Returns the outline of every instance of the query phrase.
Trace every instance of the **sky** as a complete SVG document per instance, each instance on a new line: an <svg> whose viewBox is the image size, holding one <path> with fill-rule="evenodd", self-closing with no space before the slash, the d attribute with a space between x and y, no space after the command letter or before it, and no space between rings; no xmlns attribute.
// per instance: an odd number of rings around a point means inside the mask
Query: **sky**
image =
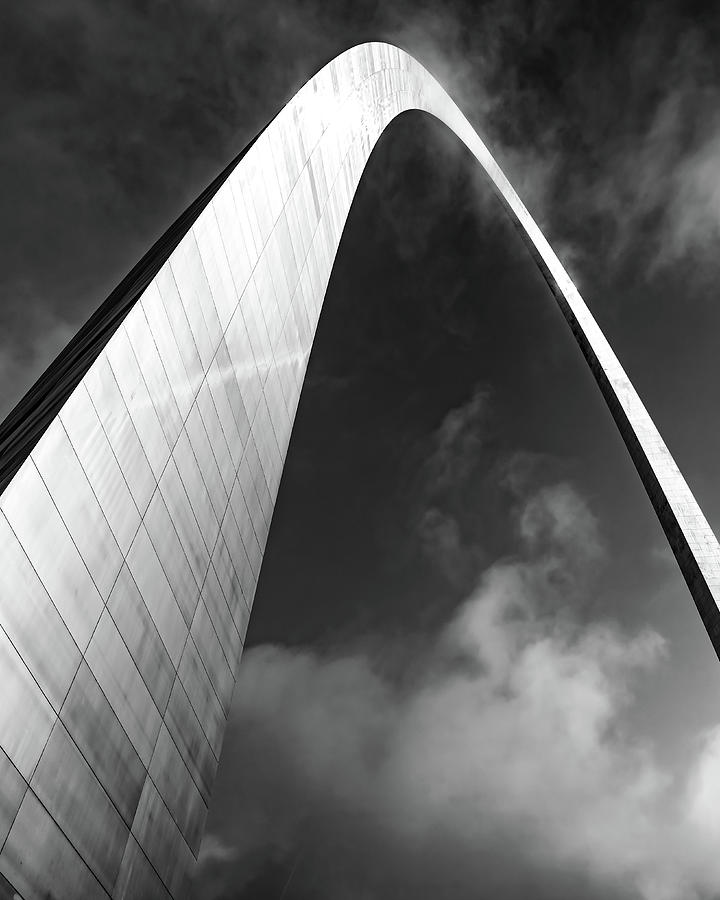
<svg viewBox="0 0 720 900"><path fill-rule="evenodd" d="M472 160L440 123L407 112L385 132L368 164L342 238L298 411L243 656L195 885L196 900L384 900L400 896L671 900L720 896L720 669L626 450L546 285ZM648 408L716 533L720 528L716 409L720 206L720 10L704 4L604 2L290 2L58 0L7 5L0 13L0 186L0 417L10 410L63 345L164 228L315 71L346 47L370 39L390 40L412 53L440 79L487 143L575 280Z"/></svg>

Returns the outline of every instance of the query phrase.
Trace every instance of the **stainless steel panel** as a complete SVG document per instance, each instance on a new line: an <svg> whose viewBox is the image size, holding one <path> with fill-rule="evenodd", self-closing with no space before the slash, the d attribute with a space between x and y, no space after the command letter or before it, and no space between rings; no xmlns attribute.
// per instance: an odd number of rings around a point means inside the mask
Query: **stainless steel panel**
<svg viewBox="0 0 720 900"><path fill-rule="evenodd" d="M80 652L68 630L2 513L0 513L0 625L22 658L45 695L58 712L80 662Z"/></svg>
<svg viewBox="0 0 720 900"><path fill-rule="evenodd" d="M0 505L24 550L81 651L85 648L103 607L103 601L43 481L32 460L28 459L0 498Z"/></svg>
<svg viewBox="0 0 720 900"><path fill-rule="evenodd" d="M146 773L144 765L113 709L87 665L84 661L76 676L61 712L61 719L67 730L126 823L129 827L132 823Z"/></svg>
<svg viewBox="0 0 720 900"><path fill-rule="evenodd" d="M307 205L307 193L308 189L307 182L304 171L299 175L287 202L285 208L290 238L296 262L298 266L298 278L303 266L308 252L312 233L309 222L310 212Z"/></svg>
<svg viewBox="0 0 720 900"><path fill-rule="evenodd" d="M27 783L5 753L0 749L0 847L4 843L21 803L27 788Z"/></svg>
<svg viewBox="0 0 720 900"><path fill-rule="evenodd" d="M0 684L2 688L2 702L0 706L0 746L28 782L38 760L56 717L55 713L17 652L8 639L4 631L0 630Z"/></svg>
<svg viewBox="0 0 720 900"><path fill-rule="evenodd" d="M86 900L108 900L109 896L32 791L28 790L0 855L0 872L10 881L25 900L46 900L50 898L82 898Z"/></svg>
<svg viewBox="0 0 720 900"><path fill-rule="evenodd" d="M213 405L218 417L230 460L229 469L231 474L230 483L225 486L229 490L242 454L243 442L239 435L226 387L226 382L231 379L238 397L242 403L232 368L228 358L223 372L220 367L220 359L226 357L227 351L224 341L218 346L218 351L208 374L207 384L211 394Z"/></svg>
<svg viewBox="0 0 720 900"><path fill-rule="evenodd" d="M205 426L196 402L193 406L188 416L185 427L192 449L200 467L205 489L212 505L217 522L221 521L228 496L223 479L219 470ZM192 503L195 497L188 491Z"/></svg>
<svg viewBox="0 0 720 900"><path fill-rule="evenodd" d="M272 450L279 449L279 457L284 457L291 430L291 424L288 414L286 396L282 387L279 372L285 370L289 371L288 365L283 366L279 364L277 368L269 373L264 390L268 413L270 418L272 430L277 446ZM287 397L292 397L295 388L289 388ZM281 472L281 462L278 458L278 468Z"/></svg>
<svg viewBox="0 0 720 900"><path fill-rule="evenodd" d="M272 288L271 292L275 300L277 311L273 309L272 302L263 303L271 344L275 355L277 355L277 346L283 323L290 301L290 290L285 273L276 229L269 238L265 252L256 269L256 273L262 272L266 265ZM261 290L261 299L263 295Z"/></svg>
<svg viewBox="0 0 720 900"><path fill-rule="evenodd" d="M287 288L287 302L284 310L286 315L290 298L294 292L299 277L299 273L304 257L296 257L296 252L291 237L290 228L287 214L284 210L277 220L275 231L279 254L279 261L284 275Z"/></svg>
<svg viewBox="0 0 720 900"><path fill-rule="evenodd" d="M60 418L56 417L34 449L31 455L61 517L91 576L102 598L106 600L122 563L122 554L98 501L74 450Z"/></svg>
<svg viewBox="0 0 720 900"><path fill-rule="evenodd" d="M133 827L133 835L144 851L173 897L178 897L188 890L189 873L194 862L194 858L191 851L150 778L145 783Z"/></svg>
<svg viewBox="0 0 720 900"><path fill-rule="evenodd" d="M219 539L216 548L215 571L219 580L231 614L234 619L237 604L246 602L237 570L238 565L248 565L247 559L232 511L228 507L221 535L223 540Z"/></svg>
<svg viewBox="0 0 720 900"><path fill-rule="evenodd" d="M214 546L214 542L219 529L219 523L205 485L199 464L187 433L184 428L173 451L173 457L194 515L199 526L202 539L208 552L209 562L209 550Z"/></svg>
<svg viewBox="0 0 720 900"><path fill-rule="evenodd" d="M274 226L281 212L283 203L283 197L279 187L269 134L265 130L258 140L256 154L262 166L261 174L252 182L253 186L261 183L265 190L268 206L268 212L272 225Z"/></svg>
<svg viewBox="0 0 720 900"><path fill-rule="evenodd" d="M234 483L228 507L221 527L221 531L228 549L234 567L237 568L241 561L246 560L247 556L242 535L238 523L238 515L246 519L243 524L244 530L252 532L252 526L248 519L248 511L237 478Z"/></svg>
<svg viewBox="0 0 720 900"><path fill-rule="evenodd" d="M185 260L188 264L187 277L189 281L188 286L198 305L206 324L208 334L210 339L213 356L223 332L216 305L216 301L211 289L204 263L200 253L195 230L193 228L181 243L182 253L178 254L180 265ZM177 267L175 271L178 288L184 301L183 290L185 286L185 277L181 286ZM205 372L207 372L212 357L204 364Z"/></svg>
<svg viewBox="0 0 720 900"><path fill-rule="evenodd" d="M223 250L227 258L236 294L238 298L244 289L256 260L256 249L251 241L249 244L247 238L250 234L246 218L243 224L237 214L233 192L225 187L214 196L211 206L217 221Z"/></svg>
<svg viewBox="0 0 720 900"><path fill-rule="evenodd" d="M251 465L251 453L249 447L252 436L249 441L239 467L237 477L248 512L250 524L257 541L260 543L258 524L264 521L264 516L257 491L255 487L255 473Z"/></svg>
<svg viewBox="0 0 720 900"><path fill-rule="evenodd" d="M267 507L264 507L267 521L271 520L274 501L281 474L281 459L276 436L272 424L266 398L263 393L252 425L252 435L254 439L269 493L267 500ZM262 503L264 498L260 496ZM272 377L270 372L268 378Z"/></svg>
<svg viewBox="0 0 720 900"><path fill-rule="evenodd" d="M203 589L202 594L216 633L229 667L234 674L234 660L236 659L239 636L235 627L231 610L228 605L228 601L219 582L215 569L211 566ZM218 546L223 545L222 537L218 537Z"/></svg>
<svg viewBox="0 0 720 900"><path fill-rule="evenodd" d="M184 838L195 856L199 851L201 837L207 815L207 807L180 753L167 728L163 725L159 734L149 772L158 791Z"/></svg>
<svg viewBox="0 0 720 900"><path fill-rule="evenodd" d="M214 457L223 483L225 504L229 495L235 473L235 469L227 442L227 438L223 430L212 396L207 380L206 379L199 392L196 402L197 408L201 416ZM193 437L193 432L189 430L191 440ZM217 518L222 519L222 511Z"/></svg>
<svg viewBox="0 0 720 900"><path fill-rule="evenodd" d="M191 231L183 239L172 256L170 265L178 291L202 365L203 371L207 371L214 354L214 350L220 338L220 326L202 265L194 236Z"/></svg>
<svg viewBox="0 0 720 900"><path fill-rule="evenodd" d="M169 262L161 268L155 280L162 303L186 371L190 387L191 395L193 399L204 377L204 370L189 321L180 297L174 275Z"/></svg>
<svg viewBox="0 0 720 900"><path fill-rule="evenodd" d="M237 218L243 240L243 245L247 252L253 269L264 245L264 239L260 233L254 209L243 192L237 169L230 176L226 183L232 195ZM231 260L234 255L234 247L230 248L226 244L226 249ZM242 283L236 279L236 286L241 289ZM219 223L222 224L219 216Z"/></svg>
<svg viewBox="0 0 720 900"><path fill-rule="evenodd" d="M140 514L144 513L156 484L155 477L106 355L102 353L83 379L93 404Z"/></svg>
<svg viewBox="0 0 720 900"><path fill-rule="evenodd" d="M235 285L224 245L222 240L214 207L211 203L197 219L192 228L218 316L220 332L224 331L237 305L239 293ZM236 232L236 240L240 237L238 228ZM229 232L227 237L232 239Z"/></svg>
<svg viewBox="0 0 720 900"><path fill-rule="evenodd" d="M130 344L140 369L169 447L173 446L182 425L183 418L177 404L172 386L141 305L134 314L126 318L125 325Z"/></svg>
<svg viewBox="0 0 720 900"><path fill-rule="evenodd" d="M86 863L107 891L111 892L118 872L129 830L61 722L57 721L31 781L31 787Z"/></svg>
<svg viewBox="0 0 720 900"><path fill-rule="evenodd" d="M266 188L264 182L262 162L263 148L263 140L262 135L244 161L245 165L236 169L233 180L235 189L240 188L241 200L236 189L236 206L242 205L248 213L251 227L258 236L259 240L259 246L263 247L267 241L273 226L274 220L269 208Z"/></svg>
<svg viewBox="0 0 720 900"><path fill-rule="evenodd" d="M243 424L244 420L238 421L238 428L243 438L243 446L249 432L249 424L254 414L262 389L262 379L260 370L256 361L255 351L252 345L246 318L247 312L247 304L245 309L238 309L231 320L225 335L225 341L243 404L245 416L248 421L247 427Z"/></svg>
<svg viewBox="0 0 720 900"><path fill-rule="evenodd" d="M137 586L128 569L125 565L119 575L108 602L107 608L143 680L154 700L156 705L161 712L165 709L175 675L174 666Z"/></svg>
<svg viewBox="0 0 720 900"><path fill-rule="evenodd" d="M192 627L191 635L199 652L219 700L226 715L229 710L231 696L234 683L234 673L225 657L211 618L203 599L198 605Z"/></svg>
<svg viewBox="0 0 720 900"><path fill-rule="evenodd" d="M271 264L266 249L260 257L253 273L253 281L257 290L257 297L260 314L265 324L272 358L279 332L282 314L275 292L275 287L271 271ZM246 298L243 296L241 303Z"/></svg>
<svg viewBox="0 0 720 900"><path fill-rule="evenodd" d="M170 894L157 873L134 838L131 834L128 840L115 887L112 896L114 900L173 900Z"/></svg>
<svg viewBox="0 0 720 900"><path fill-rule="evenodd" d="M250 423L236 375L236 367L231 360L226 342L223 340L219 346L216 358L219 373L227 396L231 414L235 425L235 431L239 439L239 444L233 458L238 465L248 436L250 432ZM247 346L247 351L251 356L251 350L248 341ZM260 390L259 379L258 380L258 391ZM216 404L219 410L221 404Z"/></svg>
<svg viewBox="0 0 720 900"><path fill-rule="evenodd" d="M297 327L295 307L298 302L296 293L290 310L284 324L280 345L281 350L278 356L278 379L280 383L284 405L284 411L281 426L274 423L280 440L281 433L284 439L279 441L282 452L286 449L292 424L293 414L300 391L302 352L300 348L301 340Z"/></svg>
<svg viewBox="0 0 720 900"><path fill-rule="evenodd" d="M209 553L204 541L202 533L186 491L174 458L170 458L159 484L159 487L197 584L202 586L209 561ZM199 471L188 444L186 449L190 456L191 471L195 471L197 480L200 481ZM211 508L207 513L211 521L215 521Z"/></svg>
<svg viewBox="0 0 720 900"><path fill-rule="evenodd" d="M240 306L260 381L264 383L269 368L273 363L273 352L263 307L264 299L260 291L262 286L261 273L256 270L250 280L240 300ZM246 404L251 421L254 416L255 408ZM230 337L228 334L228 346L232 352ZM241 389L242 384L238 378Z"/></svg>
<svg viewBox="0 0 720 900"><path fill-rule="evenodd" d="M166 373L180 416L183 421L194 399L194 394L176 336L176 322L173 326L168 318L156 279L148 288L142 296L140 303Z"/></svg>
<svg viewBox="0 0 720 900"><path fill-rule="evenodd" d="M118 462L85 386L82 382L68 400L61 411L60 417L74 449L118 544L122 554L126 553L139 524L140 516Z"/></svg>
<svg viewBox="0 0 720 900"><path fill-rule="evenodd" d="M292 346L301 363L301 368L296 371L296 380L298 395L301 388L305 370L305 364L313 341L316 319L313 306L307 295L308 283L306 273L308 268L304 266L294 297L291 310L293 319L297 332L297 342Z"/></svg>
<svg viewBox="0 0 720 900"><path fill-rule="evenodd" d="M160 491L156 491L152 498L143 522L187 626L191 624L199 592L199 587L189 563L169 512Z"/></svg>
<svg viewBox="0 0 720 900"><path fill-rule="evenodd" d="M127 565L142 596L173 664L177 666L188 629L175 599L170 585L146 530L143 524L139 529L127 558Z"/></svg>
<svg viewBox="0 0 720 900"><path fill-rule="evenodd" d="M254 519L262 515L260 510L259 501L253 485L247 462L243 465L242 461L238 472L238 476L231 495L230 503L253 574L256 581L259 575L262 552L255 531L253 523ZM246 498L245 491L247 491L253 504L252 508ZM236 568L240 565L236 559ZM240 477L245 484L241 485Z"/></svg>
<svg viewBox="0 0 720 900"><path fill-rule="evenodd" d="M238 603L233 615L234 623L239 635L241 643L238 648L235 663L234 672L237 673L237 668L244 644L249 621L253 597L247 603L244 598L242 602Z"/></svg>
<svg viewBox="0 0 720 900"><path fill-rule="evenodd" d="M126 325L121 325L107 344L105 352L128 411L136 430L156 480L159 478L170 454L170 447L159 419L141 369L133 351L127 332Z"/></svg>
<svg viewBox="0 0 720 900"><path fill-rule="evenodd" d="M109 612L105 611L94 634L86 655L87 663L145 766L149 765L160 725L160 714L128 650L114 624Z"/></svg>
<svg viewBox="0 0 720 900"><path fill-rule="evenodd" d="M217 766L217 759L213 754L212 749L180 681L176 679L168 705L165 723L204 801L208 802Z"/></svg>
<svg viewBox="0 0 720 900"><path fill-rule="evenodd" d="M261 547L265 544L272 512L272 502L268 486L255 439L255 422L253 422L253 430L247 444L244 459L246 459L251 473L252 480L262 511L262 515L252 521Z"/></svg>
<svg viewBox="0 0 720 900"><path fill-rule="evenodd" d="M258 577L253 573L251 565L243 565L238 567L239 569L238 573L246 603L251 610L253 604L258 582ZM263 558L260 552L259 561Z"/></svg>
<svg viewBox="0 0 720 900"><path fill-rule="evenodd" d="M215 756L219 759L220 750L226 721L226 715L191 636L186 644L178 671L178 675Z"/></svg>

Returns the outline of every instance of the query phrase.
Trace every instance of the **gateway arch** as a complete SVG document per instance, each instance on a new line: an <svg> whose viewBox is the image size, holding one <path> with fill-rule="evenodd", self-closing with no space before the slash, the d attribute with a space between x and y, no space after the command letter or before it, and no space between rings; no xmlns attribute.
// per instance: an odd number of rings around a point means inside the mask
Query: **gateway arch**
<svg viewBox="0 0 720 900"><path fill-rule="evenodd" d="M392 45L371 42L348 50L319 71L163 236L87 323L0 428L0 898L178 898L185 895L200 843L237 669L285 457L318 317L348 211L366 162L385 127L405 109L425 110L453 130L480 163L524 235L600 387L661 522L716 651L720 651L720 551L717 540L636 392L577 290L525 207L464 115L430 74L410 56Z"/></svg>

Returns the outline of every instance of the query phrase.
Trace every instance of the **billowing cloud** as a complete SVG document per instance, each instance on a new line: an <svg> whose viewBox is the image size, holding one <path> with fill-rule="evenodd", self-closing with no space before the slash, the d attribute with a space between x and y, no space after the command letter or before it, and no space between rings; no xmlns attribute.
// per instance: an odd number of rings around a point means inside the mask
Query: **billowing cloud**
<svg viewBox="0 0 720 900"><path fill-rule="evenodd" d="M595 520L581 498L566 484L545 488L528 500L517 517L524 552L487 568L474 591L435 638L396 646L378 641L323 654L264 645L245 654L224 756L233 771L234 792L224 798L226 824L221 845L211 833L204 844L198 887L199 898L278 896L291 880L288 896L321 898L472 897L502 890L504 896L610 896L665 900L712 896L720 875L715 843L720 827L720 732L714 731L699 743L686 777L663 768L630 726L635 685L663 663L664 640L652 630L628 635L608 621L580 625L570 608L581 568L596 560L600 545ZM410 645L417 658L401 677L386 658L406 654Z"/></svg>

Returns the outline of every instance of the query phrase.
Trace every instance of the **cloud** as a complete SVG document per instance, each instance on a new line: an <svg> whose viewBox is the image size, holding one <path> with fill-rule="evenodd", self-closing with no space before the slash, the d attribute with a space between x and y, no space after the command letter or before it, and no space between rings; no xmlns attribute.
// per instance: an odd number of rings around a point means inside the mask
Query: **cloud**
<svg viewBox="0 0 720 900"><path fill-rule="evenodd" d="M453 587L468 589L488 562L488 547L496 546L504 553L503 544L521 542L530 554L545 554L546 566L555 566L555 577L561 579L571 572L573 581L582 573L593 571L605 554L597 518L569 483L561 482L536 488L552 477L551 468L558 469L558 463L531 453L506 454L498 444L493 413L493 391L478 385L470 393L466 401L448 411L434 431L423 440L424 458L419 466L413 495L416 501L415 534L424 555ZM515 521L510 522L509 541L501 536L508 531L507 514L508 502L515 505Z"/></svg>
<svg viewBox="0 0 720 900"><path fill-rule="evenodd" d="M540 82L533 100L532 133L507 133L518 103L515 81L519 59L507 59L506 51L509 35L522 35L526 41L525 50L532 44L527 7L513 0L493 1L478 7L463 3L447 3L440 7L434 3L414 4L411 16L400 6L386 26L388 38L415 56L443 86L469 119L509 177L524 202L541 226L551 224L555 182L564 159L557 142L561 123L543 114L540 107L542 90ZM472 189L463 199L464 205L485 219L505 215L504 209L494 200L487 177L473 165ZM557 25L566 17L567 5L560 3L550 19ZM453 139L450 144L456 147L456 159L460 159L458 142ZM442 163L448 164L447 153Z"/></svg>
<svg viewBox="0 0 720 900"><path fill-rule="evenodd" d="M577 282L599 254L626 278L629 271L642 278L655 276L680 263L700 263L715 269L714 248L720 235L720 128L717 53L713 33L716 11L706 10L704 26L673 0L663 0L646 11L640 5L618 19L611 14L586 17L570 2L527 4L513 0L492 0L476 10L457 4L420 5L390 33L436 75L478 130ZM481 177L469 202L481 215L496 210Z"/></svg>
<svg viewBox="0 0 720 900"><path fill-rule="evenodd" d="M467 496L469 492L479 493L482 488L481 482L490 474L489 459L486 447L491 404L490 391L476 385L466 401L445 414L436 429L422 441L423 458L418 468L417 487L413 492L417 508L415 514L415 534L423 554L452 586L465 588L476 575L483 558L475 542L468 541L468 509Z"/></svg>
<svg viewBox="0 0 720 900"><path fill-rule="evenodd" d="M680 264L689 262L692 275L702 280L704 271L715 269L714 248L720 235L720 124L715 49L709 32L669 1L629 20L627 27L608 46L588 50L586 59L569 72L558 114L568 117L550 136L548 147L558 163L549 170L551 181L545 191L543 212L558 238L553 242L568 252L571 268L582 271L597 254L619 275L651 279Z"/></svg>
<svg viewBox="0 0 720 900"><path fill-rule="evenodd" d="M712 264L720 230L720 118L716 112L720 94L716 88L701 87L694 65L687 58L703 57L707 50L697 46L688 51L688 42L682 43L668 69L681 74L674 83L665 87L646 128L640 133L625 135L611 155L609 166L595 185L587 184L586 199L594 210L612 224L612 250L616 260L636 252L647 261L648 274L654 274L682 261L702 261L705 265Z"/></svg>
<svg viewBox="0 0 720 900"><path fill-rule="evenodd" d="M585 567L590 563L602 557L604 553L597 520L593 513L568 482L542 488L521 507L518 526L519 535L531 550L545 548L547 552L562 550L564 566Z"/></svg>
<svg viewBox="0 0 720 900"><path fill-rule="evenodd" d="M435 637L414 646L424 663L398 679L382 660L407 651L384 641L323 653L264 646L249 651L243 660L225 752L234 773L234 792L225 792L221 857L210 852L219 838L209 834L196 888L199 898L278 896L292 873L292 897L386 898L401 896L463 898L494 892L510 897L636 897L652 900L711 897L720 877L715 841L720 833L720 729L703 737L685 775L660 767L650 745L633 735L629 723L636 684L660 665L666 649L662 638L650 629L628 635L608 621L580 625L569 609L575 575L570 568L559 583L555 577L558 561L578 553L586 561L598 540L592 514L567 484L534 494L518 517L526 551L487 568L474 591ZM585 536L580 544L570 526Z"/></svg>
<svg viewBox="0 0 720 900"><path fill-rule="evenodd" d="M664 220L666 230L662 246L664 262L670 263L678 259L701 256L708 261L714 258L720 234L720 116L710 116L704 124L703 133L696 141L689 153L679 159L675 168L670 175L670 188ZM719 91L712 101L715 108L720 100Z"/></svg>
<svg viewBox="0 0 720 900"><path fill-rule="evenodd" d="M429 507L422 513L417 526L418 535L423 553L448 579L453 584L462 585L471 572L470 562L457 519L453 516L435 507Z"/></svg>
<svg viewBox="0 0 720 900"><path fill-rule="evenodd" d="M468 400L463 404L448 412L430 439L433 446L426 463L426 480L429 491L444 490L451 486L459 486L465 484L469 475L476 465L483 446L481 431L487 417L489 395L486 389L476 387Z"/></svg>

